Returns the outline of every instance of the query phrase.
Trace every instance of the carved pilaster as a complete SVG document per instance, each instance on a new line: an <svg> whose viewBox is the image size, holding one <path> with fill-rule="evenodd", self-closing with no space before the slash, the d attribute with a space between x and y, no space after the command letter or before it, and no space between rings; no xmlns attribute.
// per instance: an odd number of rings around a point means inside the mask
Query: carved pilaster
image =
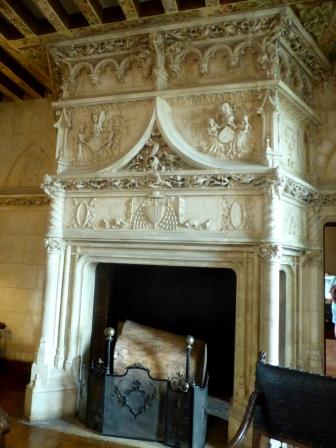
<svg viewBox="0 0 336 448"><path fill-rule="evenodd" d="M269 90L261 97L260 104L256 112L261 115L262 123L262 133L261 140L263 149L262 160L265 165L275 169L279 165L280 156L278 146L278 122L277 118L279 113L278 99L278 95L276 91Z"/></svg>
<svg viewBox="0 0 336 448"><path fill-rule="evenodd" d="M267 194L265 196L264 221L264 235L266 240L271 241L280 242L282 237L282 227L283 209L283 205L281 200L282 182L278 179L277 181L270 184Z"/></svg>
<svg viewBox="0 0 336 448"><path fill-rule="evenodd" d="M155 52L155 64L153 72L155 78L156 84L157 89L159 90L167 88L167 82L169 76L165 68L165 43L164 36L160 33L154 33L152 36L152 42Z"/></svg>
<svg viewBox="0 0 336 448"><path fill-rule="evenodd" d="M302 299L301 314L300 318L302 322L301 346L305 344L304 338L306 334L308 344L305 356L302 355L303 367L317 373L323 373L324 333L323 320L324 312L324 301L320 298L325 296L321 286L322 270L322 250L318 249L310 249L305 251L302 257Z"/></svg>
<svg viewBox="0 0 336 448"><path fill-rule="evenodd" d="M320 220L319 222L320 214L320 207L315 205L310 205L307 210L307 227L308 241L312 247L321 247L322 242L321 237Z"/></svg>

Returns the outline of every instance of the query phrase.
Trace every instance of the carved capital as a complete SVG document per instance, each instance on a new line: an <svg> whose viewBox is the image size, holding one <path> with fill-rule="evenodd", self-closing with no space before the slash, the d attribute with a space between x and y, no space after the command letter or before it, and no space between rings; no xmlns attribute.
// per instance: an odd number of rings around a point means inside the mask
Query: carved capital
<svg viewBox="0 0 336 448"><path fill-rule="evenodd" d="M303 265L319 265L319 267L322 263L322 250L320 249L308 249L310 250L306 250L303 255Z"/></svg>
<svg viewBox="0 0 336 448"><path fill-rule="evenodd" d="M263 244L259 246L259 255L263 260L268 261L279 261L281 257L282 249L281 245L277 244L273 244L269 243L271 244Z"/></svg>
<svg viewBox="0 0 336 448"><path fill-rule="evenodd" d="M65 248L65 242L63 239L59 238L45 238L44 243L48 253L58 253L62 252Z"/></svg>

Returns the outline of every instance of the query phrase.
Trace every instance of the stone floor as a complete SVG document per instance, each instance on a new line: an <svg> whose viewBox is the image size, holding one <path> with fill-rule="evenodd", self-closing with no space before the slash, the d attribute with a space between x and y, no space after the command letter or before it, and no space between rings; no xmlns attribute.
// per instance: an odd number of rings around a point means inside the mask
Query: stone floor
<svg viewBox="0 0 336 448"><path fill-rule="evenodd" d="M6 435L6 448L119 448L123 447L146 448L163 448L164 446L158 443L143 442L136 440L119 439L108 437L103 437L82 425L76 420L54 420L45 422L30 424L24 420L23 415L24 396L25 386L29 380L29 366L22 363L12 363L9 365L0 365L0 405L11 416L11 429L10 433ZM205 448L219 448L224 446L227 438L227 428L225 422L218 419L209 420L208 440Z"/></svg>

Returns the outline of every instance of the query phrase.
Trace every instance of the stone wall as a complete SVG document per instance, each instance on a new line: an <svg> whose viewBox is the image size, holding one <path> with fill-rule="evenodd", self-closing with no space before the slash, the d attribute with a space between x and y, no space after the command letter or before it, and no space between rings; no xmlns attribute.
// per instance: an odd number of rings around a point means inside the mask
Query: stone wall
<svg viewBox="0 0 336 448"><path fill-rule="evenodd" d="M19 103L4 103L0 105L0 274L0 320L6 323L7 327L0 335L0 357L28 361L32 361L40 335L45 269L45 252L43 243L49 212L48 200L39 189L44 174L52 172L55 144L55 132L53 128L53 116L50 103L44 99Z"/></svg>

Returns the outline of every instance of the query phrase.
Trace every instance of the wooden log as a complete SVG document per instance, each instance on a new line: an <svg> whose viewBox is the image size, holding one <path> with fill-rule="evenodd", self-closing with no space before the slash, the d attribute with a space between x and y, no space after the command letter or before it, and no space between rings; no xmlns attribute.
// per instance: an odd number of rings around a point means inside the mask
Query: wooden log
<svg viewBox="0 0 336 448"><path fill-rule="evenodd" d="M128 366L136 364L141 364L150 371L150 375L154 378L166 379L170 379L180 375L185 375L186 358L185 341L185 337L180 335L175 334L146 326L127 320L122 327L121 333L116 342L114 354L114 374L124 374ZM204 381L206 366L206 345L203 341L195 340L191 356L190 379L198 385L202 386Z"/></svg>

